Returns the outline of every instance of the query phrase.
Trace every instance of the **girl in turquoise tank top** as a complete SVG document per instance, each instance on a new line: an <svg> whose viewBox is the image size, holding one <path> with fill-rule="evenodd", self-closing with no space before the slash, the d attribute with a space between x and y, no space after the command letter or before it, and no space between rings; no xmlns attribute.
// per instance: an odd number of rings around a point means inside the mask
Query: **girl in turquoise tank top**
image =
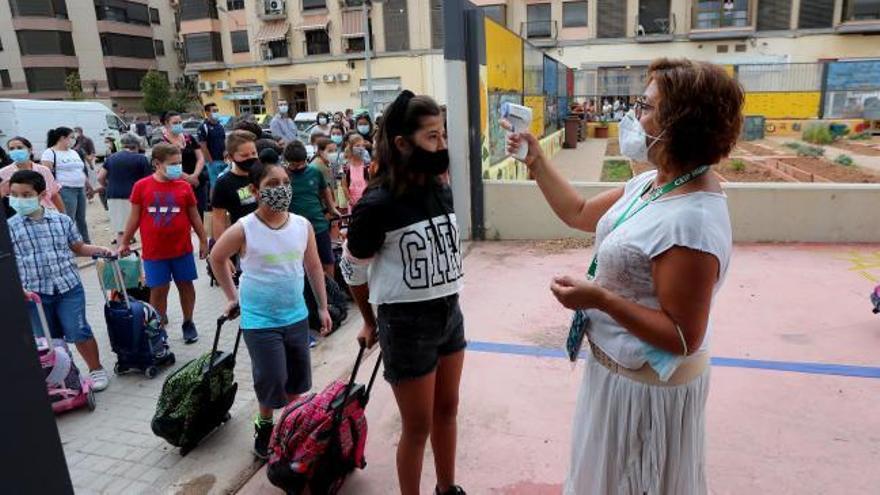
<svg viewBox="0 0 880 495"><path fill-rule="evenodd" d="M244 164L242 168L249 169L252 193L258 200L257 210L241 219L223 233L212 250L210 261L216 277L228 300L226 315L234 317L240 314L244 339L251 357L255 390L259 404L259 413L255 421L255 453L261 458L267 454L274 409L279 409L312 387L308 343L308 312L303 295L304 277L308 276L319 307L322 334L328 334L333 326L328 312L323 270L316 245L314 232L308 220L287 211L292 196L290 181L284 168L276 164L256 163ZM235 253L240 255L242 274L238 291L234 284L228 261Z"/></svg>

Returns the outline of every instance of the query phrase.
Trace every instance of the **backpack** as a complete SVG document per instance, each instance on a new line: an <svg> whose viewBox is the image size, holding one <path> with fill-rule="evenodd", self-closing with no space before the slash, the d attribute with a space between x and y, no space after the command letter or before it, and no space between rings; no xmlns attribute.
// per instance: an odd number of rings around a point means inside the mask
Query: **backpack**
<svg viewBox="0 0 880 495"><path fill-rule="evenodd" d="M333 278L325 275L325 285L327 294L328 308L333 324L332 332L337 330L348 317L348 299L343 291ZM318 314L318 307L307 276L305 278L304 295L309 314L309 327L314 330L320 329L321 323Z"/></svg>
<svg viewBox="0 0 880 495"><path fill-rule="evenodd" d="M344 168L344 172L347 183L351 185L351 172L350 168L347 164ZM364 178L365 182L369 182L370 178L369 167L365 165L363 171Z"/></svg>

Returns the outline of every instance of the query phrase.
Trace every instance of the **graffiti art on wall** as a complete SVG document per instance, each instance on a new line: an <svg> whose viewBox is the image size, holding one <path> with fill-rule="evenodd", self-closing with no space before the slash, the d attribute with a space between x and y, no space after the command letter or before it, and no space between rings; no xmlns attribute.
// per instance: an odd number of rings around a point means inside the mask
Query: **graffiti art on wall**
<svg viewBox="0 0 880 495"><path fill-rule="evenodd" d="M494 93L490 92L488 105L490 118L489 121L489 150L491 163L496 163L502 160L507 156L506 149L506 132L500 125L500 110L503 103L506 102L522 105L522 96L518 93Z"/></svg>

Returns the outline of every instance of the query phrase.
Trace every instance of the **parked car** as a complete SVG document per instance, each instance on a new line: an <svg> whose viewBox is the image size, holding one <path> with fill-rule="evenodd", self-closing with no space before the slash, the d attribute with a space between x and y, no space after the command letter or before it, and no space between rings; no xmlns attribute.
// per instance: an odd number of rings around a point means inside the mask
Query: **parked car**
<svg viewBox="0 0 880 495"><path fill-rule="evenodd" d="M294 118L294 123L297 130L297 138L304 143L308 144L311 131L314 126L317 125L317 118L318 112L298 112Z"/></svg>

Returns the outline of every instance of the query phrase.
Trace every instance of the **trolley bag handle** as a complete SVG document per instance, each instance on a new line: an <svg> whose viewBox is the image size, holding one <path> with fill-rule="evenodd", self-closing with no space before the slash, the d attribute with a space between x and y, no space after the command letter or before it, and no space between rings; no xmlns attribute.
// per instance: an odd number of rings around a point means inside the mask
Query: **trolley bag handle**
<svg viewBox="0 0 880 495"><path fill-rule="evenodd" d="M26 299L34 303L36 306L42 332L47 342L49 349L53 347L51 335L41 299L41 298L36 292L26 291Z"/></svg>
<svg viewBox="0 0 880 495"><path fill-rule="evenodd" d="M228 315L221 315L217 320L217 326L214 338L208 366L208 373L209 375L213 367L214 357L218 350L219 340L222 327L224 323L238 315L234 313L232 317ZM240 327L237 333L232 355L234 359L237 354L240 342L242 332Z"/></svg>
<svg viewBox="0 0 880 495"><path fill-rule="evenodd" d="M119 263L119 255L106 255L96 254L91 257L96 261L100 259L105 261L105 266L109 266L112 271L115 283L122 293L127 310L131 310L131 304L125 287L124 278ZM107 305L110 301L107 290L105 286L102 274L96 270L102 294Z"/></svg>
<svg viewBox="0 0 880 495"><path fill-rule="evenodd" d="M354 383L365 353L366 348L366 344L363 340L358 339L359 345L359 349L355 364L348 383L346 387L342 402L338 408L334 415L334 426L333 430L335 431L341 421L343 412L349 401L351 393L354 388ZM382 361L381 359L382 355L381 350L373 369L369 383L365 393L365 405L369 401L369 397L377 375L379 367Z"/></svg>

